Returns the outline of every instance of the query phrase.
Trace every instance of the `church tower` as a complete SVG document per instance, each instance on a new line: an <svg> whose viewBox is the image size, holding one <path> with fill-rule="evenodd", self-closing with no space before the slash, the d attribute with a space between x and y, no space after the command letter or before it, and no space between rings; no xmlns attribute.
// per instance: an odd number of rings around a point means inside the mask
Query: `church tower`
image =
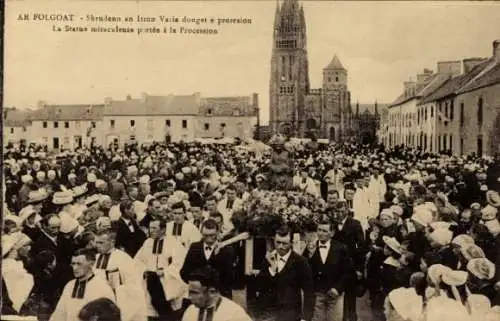
<svg viewBox="0 0 500 321"><path fill-rule="evenodd" d="M323 85L324 107L323 115L324 122L323 127L331 140L339 140L347 137L352 126L351 125L350 95L347 84L348 77L346 67L345 69L337 55L335 55L330 62L323 70Z"/></svg>
<svg viewBox="0 0 500 321"><path fill-rule="evenodd" d="M301 137L304 132L304 110L305 98L310 89L308 69L307 43L305 17L303 8L297 0L284 0L281 6L277 0L273 30L273 45L271 63L270 92L270 125L273 131Z"/></svg>

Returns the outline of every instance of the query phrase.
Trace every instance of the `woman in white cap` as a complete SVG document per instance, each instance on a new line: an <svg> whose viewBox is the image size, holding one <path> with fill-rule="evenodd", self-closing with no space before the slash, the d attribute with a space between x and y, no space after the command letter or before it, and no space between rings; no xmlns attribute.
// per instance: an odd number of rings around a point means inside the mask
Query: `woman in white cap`
<svg viewBox="0 0 500 321"><path fill-rule="evenodd" d="M471 292L475 294L480 294L484 295L490 299L491 301L495 300L495 296L497 295L494 285L494 279L496 271L494 263L485 258L477 258L469 261L467 265L467 269L469 273L468 286Z"/></svg>
<svg viewBox="0 0 500 321"><path fill-rule="evenodd" d="M423 313L423 298L417 294L413 288L399 288L391 291L385 300L384 309L385 316L387 321L420 321Z"/></svg>
<svg viewBox="0 0 500 321"><path fill-rule="evenodd" d="M2 276L5 282L9 296L12 301L14 309L18 312L20 312L23 305L27 299L33 287L34 283L33 277L25 268L20 256L20 252L29 252L31 241L29 237L22 233L17 232L17 233L2 236Z"/></svg>
<svg viewBox="0 0 500 321"><path fill-rule="evenodd" d="M407 258L410 254L404 251L404 250L400 243L393 237L383 236L383 240L385 245L384 249L384 253L387 257L382 266L381 274L382 292L384 296L388 295L390 291L400 287L408 287L411 273L410 269L408 267L408 262Z"/></svg>

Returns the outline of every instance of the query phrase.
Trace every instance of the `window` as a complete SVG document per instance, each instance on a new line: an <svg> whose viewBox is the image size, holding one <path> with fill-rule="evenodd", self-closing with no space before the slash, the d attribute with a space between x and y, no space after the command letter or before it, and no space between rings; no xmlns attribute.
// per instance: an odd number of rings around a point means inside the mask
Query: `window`
<svg viewBox="0 0 500 321"><path fill-rule="evenodd" d="M482 156L483 150L483 140L481 134L479 137L478 135L477 142L477 152L478 156Z"/></svg>
<svg viewBox="0 0 500 321"><path fill-rule="evenodd" d="M135 141L136 137L135 135L130 135L129 138L130 141Z"/></svg>
<svg viewBox="0 0 500 321"><path fill-rule="evenodd" d="M14 134L14 128L11 128L10 131L11 134Z"/></svg>
<svg viewBox="0 0 500 321"><path fill-rule="evenodd" d="M453 148L453 136L454 135L450 134L449 139L449 148L452 152Z"/></svg>
<svg viewBox="0 0 500 321"><path fill-rule="evenodd" d="M220 126L221 128L225 128L226 126L226 124L225 123L221 123Z"/></svg>
<svg viewBox="0 0 500 321"><path fill-rule="evenodd" d="M454 105L453 100L451 100L450 105L450 113L449 117L451 121L454 119Z"/></svg>
<svg viewBox="0 0 500 321"><path fill-rule="evenodd" d="M464 139L462 137L460 140L460 155L463 155Z"/></svg>
<svg viewBox="0 0 500 321"><path fill-rule="evenodd" d="M438 144L438 152L442 151L441 150L441 137L442 136L438 135L438 140L437 138Z"/></svg>
<svg viewBox="0 0 500 321"><path fill-rule="evenodd" d="M212 109L210 108L208 108L207 113L208 115L212 115Z"/></svg>
<svg viewBox="0 0 500 321"><path fill-rule="evenodd" d="M69 123L67 120L65 123L64 121L64 126L65 128L69 128Z"/></svg>
<svg viewBox="0 0 500 321"><path fill-rule="evenodd" d="M53 147L54 149L58 149L59 147L59 139L58 137L54 137L53 140Z"/></svg>
<svg viewBox="0 0 500 321"><path fill-rule="evenodd" d="M331 77L328 77L328 82L331 82Z"/></svg>
<svg viewBox="0 0 500 321"><path fill-rule="evenodd" d="M115 120L110 120L110 126L111 128L115 128Z"/></svg>
<svg viewBox="0 0 500 321"><path fill-rule="evenodd" d="M483 121L483 101L482 96L480 99L479 97L478 106L477 114L478 126L481 127L482 127Z"/></svg>
<svg viewBox="0 0 500 321"><path fill-rule="evenodd" d="M182 120L182 128L185 129L187 128L187 120Z"/></svg>
<svg viewBox="0 0 500 321"><path fill-rule="evenodd" d="M434 116L434 109L433 105L430 109L430 117L433 118Z"/></svg>
<svg viewBox="0 0 500 321"><path fill-rule="evenodd" d="M339 77L335 77L335 81L338 82L339 81Z"/></svg>
<svg viewBox="0 0 500 321"><path fill-rule="evenodd" d="M446 151L447 149L447 136L445 133L443 136L443 150Z"/></svg>
<svg viewBox="0 0 500 321"><path fill-rule="evenodd" d="M447 117L449 117L448 112L448 105L446 102L445 106L445 110L444 114L445 112L445 117L449 118Z"/></svg>
<svg viewBox="0 0 500 321"><path fill-rule="evenodd" d="M210 127L209 123L205 123L204 126L204 130L207 131L208 131Z"/></svg>
<svg viewBox="0 0 500 321"><path fill-rule="evenodd" d="M58 128L58 123L56 120L53 125L54 125L54 128Z"/></svg>
<svg viewBox="0 0 500 321"><path fill-rule="evenodd" d="M460 107L460 126L463 127L464 125L464 104L465 103L461 102Z"/></svg>
<svg viewBox="0 0 500 321"><path fill-rule="evenodd" d="M92 128L96 128L96 123L97 122L93 121L91 123Z"/></svg>
<svg viewBox="0 0 500 321"><path fill-rule="evenodd" d="M171 123L169 119L166 119L165 121L165 125L169 127L171 126Z"/></svg>
<svg viewBox="0 0 500 321"><path fill-rule="evenodd" d="M45 120L42 125L43 125L43 128L47 128L48 126L47 122Z"/></svg>
<svg viewBox="0 0 500 321"><path fill-rule="evenodd" d="M133 127L135 126L135 120L130 120L130 126Z"/></svg>

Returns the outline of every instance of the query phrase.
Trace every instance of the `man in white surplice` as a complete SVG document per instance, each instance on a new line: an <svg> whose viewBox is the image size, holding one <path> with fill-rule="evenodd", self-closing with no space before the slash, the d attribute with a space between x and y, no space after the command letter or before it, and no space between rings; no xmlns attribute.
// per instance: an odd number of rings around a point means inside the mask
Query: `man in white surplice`
<svg viewBox="0 0 500 321"><path fill-rule="evenodd" d="M186 249L182 245L175 237L165 235L166 224L164 220L154 219L149 224L149 237L139 250L135 257L136 262L141 265L145 276L144 281L144 288L148 306L148 317L157 317L164 311L170 310L166 306L168 302L174 310L180 305L182 305L182 297L187 291L187 285L182 280L179 272L182 267L186 253Z"/></svg>
<svg viewBox="0 0 500 321"><path fill-rule="evenodd" d="M183 316L182 321L250 321L252 320L240 305L227 298L222 296L219 291L220 281L217 271L209 266L194 271L188 276L189 288L189 298L192 303L187 309Z"/></svg>
<svg viewBox="0 0 500 321"><path fill-rule="evenodd" d="M232 184L229 184L225 191L225 197L219 202L217 206L217 210L223 215L224 221L224 225L222 231L225 235L235 228L234 227L231 220L233 213L242 207L243 201L237 197L236 187Z"/></svg>
<svg viewBox="0 0 500 321"><path fill-rule="evenodd" d="M122 313L122 321L143 321L147 319L147 308L146 299L142 293L144 293L143 284L142 271L140 267L128 254L115 248L116 232L109 230L105 230L97 235L95 239L95 245L98 252L99 253L94 267L96 275L103 278L108 281L115 294L115 300Z"/></svg>
<svg viewBox="0 0 500 321"><path fill-rule="evenodd" d="M101 298L107 298L115 302L115 296L107 281L101 277L95 275L93 271L93 266L96 259L94 251L89 249L78 249L72 257L71 263L75 279L68 282L64 288L63 292L54 312L51 316L50 321L71 321L78 320L78 315L82 307L94 300Z"/></svg>
<svg viewBox="0 0 500 321"><path fill-rule="evenodd" d="M361 175L357 177L356 182L356 190L353 201L353 206L354 218L360 222L365 231L368 227L368 218L371 217L371 199L368 188L366 186L364 177Z"/></svg>
<svg viewBox="0 0 500 321"><path fill-rule="evenodd" d="M187 250L191 244L197 242L201 240L201 234L198 228L191 222L186 220L186 208L184 202L178 202L173 204L171 208L173 217L173 221L166 223L166 235L171 236L178 240Z"/></svg>

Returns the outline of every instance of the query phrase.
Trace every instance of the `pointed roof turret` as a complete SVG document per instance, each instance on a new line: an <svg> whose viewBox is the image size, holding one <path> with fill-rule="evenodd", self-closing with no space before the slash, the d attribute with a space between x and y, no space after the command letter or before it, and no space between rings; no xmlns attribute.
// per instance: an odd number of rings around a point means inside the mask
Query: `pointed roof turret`
<svg viewBox="0 0 500 321"><path fill-rule="evenodd" d="M356 105L356 110L355 115L358 116L359 116L359 103L357 100Z"/></svg>
<svg viewBox="0 0 500 321"><path fill-rule="evenodd" d="M331 61L325 69L335 69L346 70L343 66L339 59L337 55L334 55L333 59Z"/></svg>
<svg viewBox="0 0 500 321"><path fill-rule="evenodd" d="M275 30L279 25L280 15L280 5L279 0L276 0L276 6L275 13L274 26Z"/></svg>
<svg viewBox="0 0 500 321"><path fill-rule="evenodd" d="M374 112L375 116L378 116L379 112L378 111L378 103L376 99L375 104L375 108Z"/></svg>
<svg viewBox="0 0 500 321"><path fill-rule="evenodd" d="M304 29L304 31L306 27L305 16L303 5L301 3L300 8L300 21L301 27L305 28Z"/></svg>

